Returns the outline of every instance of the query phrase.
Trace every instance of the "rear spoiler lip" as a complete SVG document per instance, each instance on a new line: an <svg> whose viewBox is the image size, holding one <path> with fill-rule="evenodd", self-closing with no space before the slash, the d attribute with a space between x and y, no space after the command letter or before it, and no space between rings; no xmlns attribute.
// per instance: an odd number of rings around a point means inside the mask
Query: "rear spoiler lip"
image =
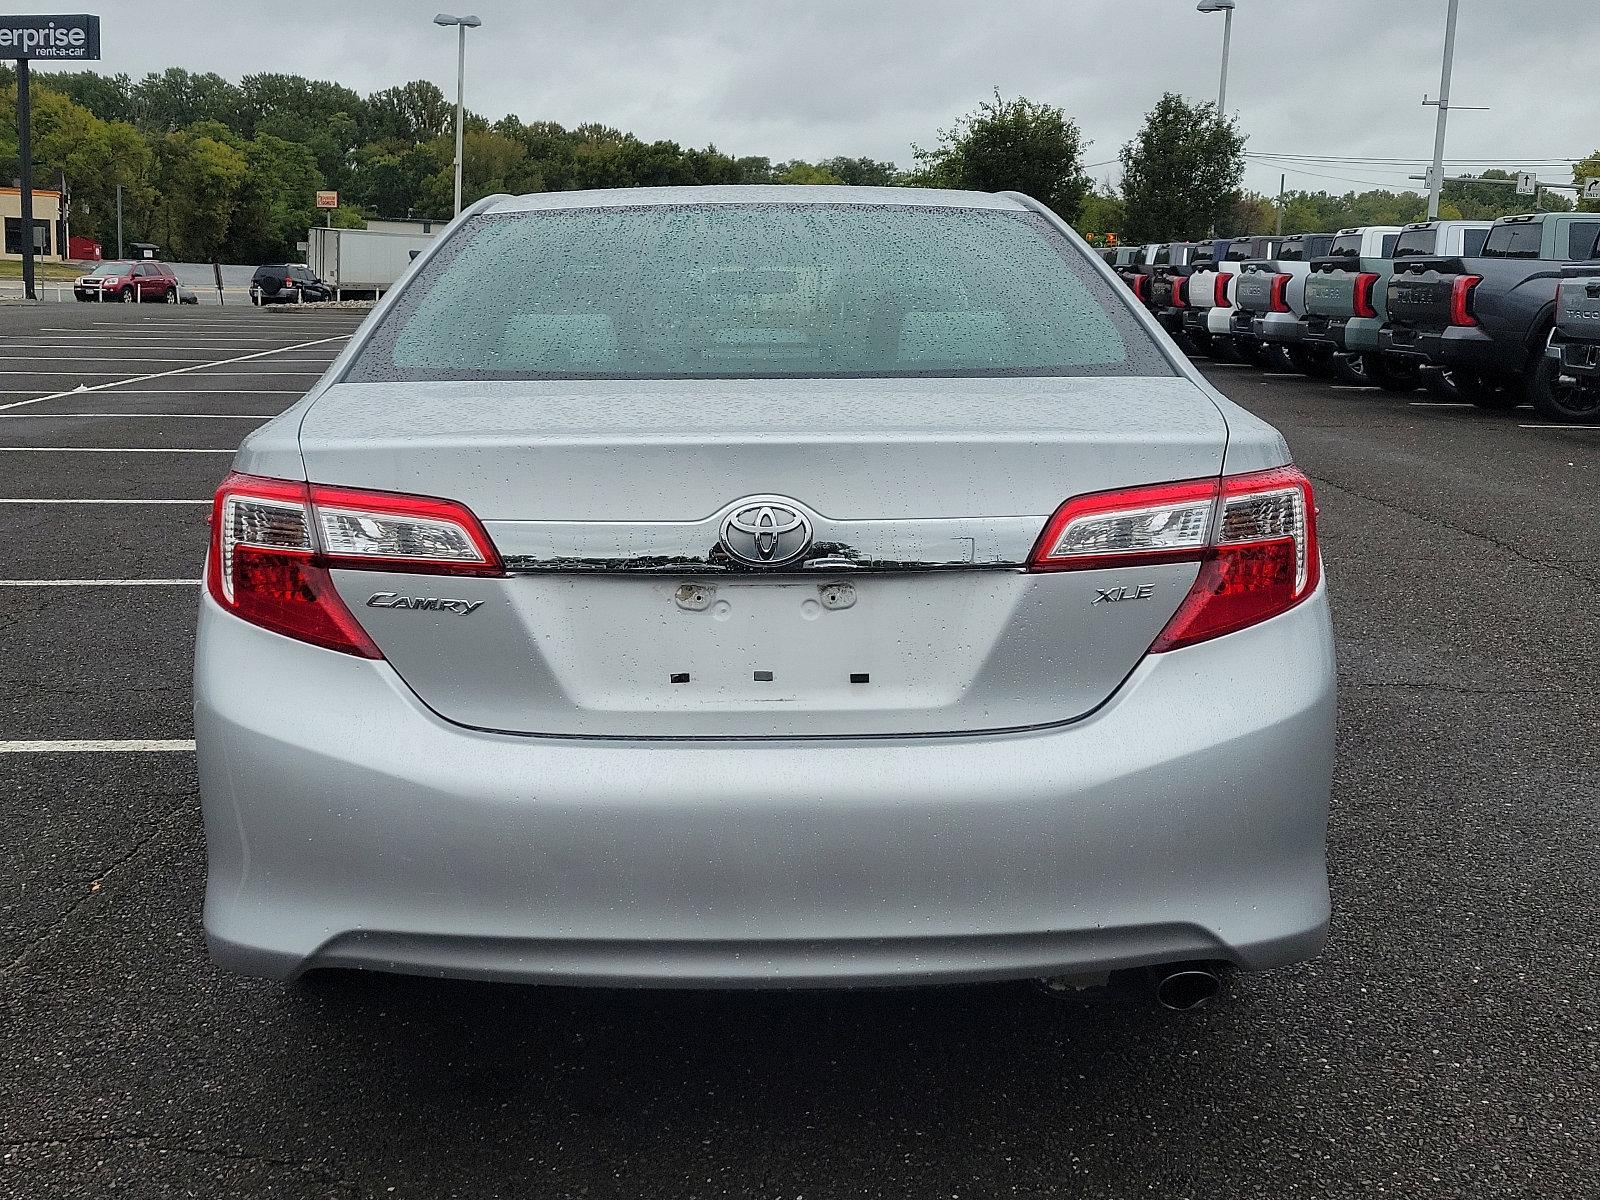
<svg viewBox="0 0 1600 1200"><path fill-rule="evenodd" d="M1422 274L1432 270L1444 275L1459 275L1472 273L1468 268L1464 259L1460 257L1434 256L1407 256L1394 260L1393 276L1398 277L1405 274Z"/></svg>

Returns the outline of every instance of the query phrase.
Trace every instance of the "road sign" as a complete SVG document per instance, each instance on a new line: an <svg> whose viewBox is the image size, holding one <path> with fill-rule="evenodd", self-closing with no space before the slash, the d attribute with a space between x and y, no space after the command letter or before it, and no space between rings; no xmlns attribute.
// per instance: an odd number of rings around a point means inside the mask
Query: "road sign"
<svg viewBox="0 0 1600 1200"><path fill-rule="evenodd" d="M337 191L325 190L316 192L316 207L320 209L336 209L339 203Z"/></svg>
<svg viewBox="0 0 1600 1200"><path fill-rule="evenodd" d="M100 18L93 15L77 14L49 16L0 15L0 59L32 60L67 60L86 61L100 59Z"/></svg>
<svg viewBox="0 0 1600 1200"><path fill-rule="evenodd" d="M1581 197L1586 200L1600 200L1600 177L1585 177L1582 183Z"/></svg>
<svg viewBox="0 0 1600 1200"><path fill-rule="evenodd" d="M29 70L30 60L90 61L100 59L99 16L78 14L50 16L0 15L0 60L16 60L18 140L17 152L21 231L25 231L21 240L23 291L25 299L36 299L34 283L34 234Z"/></svg>
<svg viewBox="0 0 1600 1200"><path fill-rule="evenodd" d="M1516 191L1518 195L1532 196L1537 194L1538 188L1538 182L1536 174L1530 173L1520 173L1517 178Z"/></svg>

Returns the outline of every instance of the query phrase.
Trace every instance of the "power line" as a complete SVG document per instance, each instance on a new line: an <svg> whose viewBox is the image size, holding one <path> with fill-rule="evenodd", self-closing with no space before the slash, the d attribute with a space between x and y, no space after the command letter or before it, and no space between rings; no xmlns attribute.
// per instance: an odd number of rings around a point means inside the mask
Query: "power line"
<svg viewBox="0 0 1600 1200"><path fill-rule="evenodd" d="M1432 160L1427 158L1371 157L1280 154L1264 152L1245 152L1243 157L1279 161L1297 161L1335 165L1386 165L1407 166L1430 164ZM1452 164L1486 164L1495 165L1507 163L1522 165L1569 165L1582 159L1584 155L1565 158L1523 158L1515 156L1464 158L1450 158L1443 161Z"/></svg>

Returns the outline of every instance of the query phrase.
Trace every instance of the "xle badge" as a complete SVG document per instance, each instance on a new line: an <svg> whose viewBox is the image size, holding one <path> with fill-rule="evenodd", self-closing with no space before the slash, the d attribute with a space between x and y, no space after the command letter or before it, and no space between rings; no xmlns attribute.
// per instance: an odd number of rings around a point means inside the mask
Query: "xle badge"
<svg viewBox="0 0 1600 1200"><path fill-rule="evenodd" d="M1093 605L1140 599L1149 599L1153 594L1154 587L1151 583L1134 586L1124 586L1105 589L1097 589Z"/></svg>

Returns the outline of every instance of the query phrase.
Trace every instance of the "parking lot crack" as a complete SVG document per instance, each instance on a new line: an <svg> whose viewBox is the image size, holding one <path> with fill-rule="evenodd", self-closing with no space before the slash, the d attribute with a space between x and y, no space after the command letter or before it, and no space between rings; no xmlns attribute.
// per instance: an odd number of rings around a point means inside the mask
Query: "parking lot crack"
<svg viewBox="0 0 1600 1200"><path fill-rule="evenodd" d="M87 882L81 895L42 930L29 940L17 954L0 969L0 979L6 978L25 963L35 950L63 927L81 910L100 894L106 881L157 841L175 823L177 818L192 808L192 801L186 798L169 810L140 838L122 855L111 862L96 876Z"/></svg>
<svg viewBox="0 0 1600 1200"><path fill-rule="evenodd" d="M1585 583L1594 583L1592 579L1574 568L1577 564L1529 555L1517 547L1486 532L1449 521L1433 513L1415 509L1382 496L1366 492L1329 478L1307 472L1308 477L1319 487L1329 487L1380 506L1488 543L1528 564L1555 571Z"/></svg>

